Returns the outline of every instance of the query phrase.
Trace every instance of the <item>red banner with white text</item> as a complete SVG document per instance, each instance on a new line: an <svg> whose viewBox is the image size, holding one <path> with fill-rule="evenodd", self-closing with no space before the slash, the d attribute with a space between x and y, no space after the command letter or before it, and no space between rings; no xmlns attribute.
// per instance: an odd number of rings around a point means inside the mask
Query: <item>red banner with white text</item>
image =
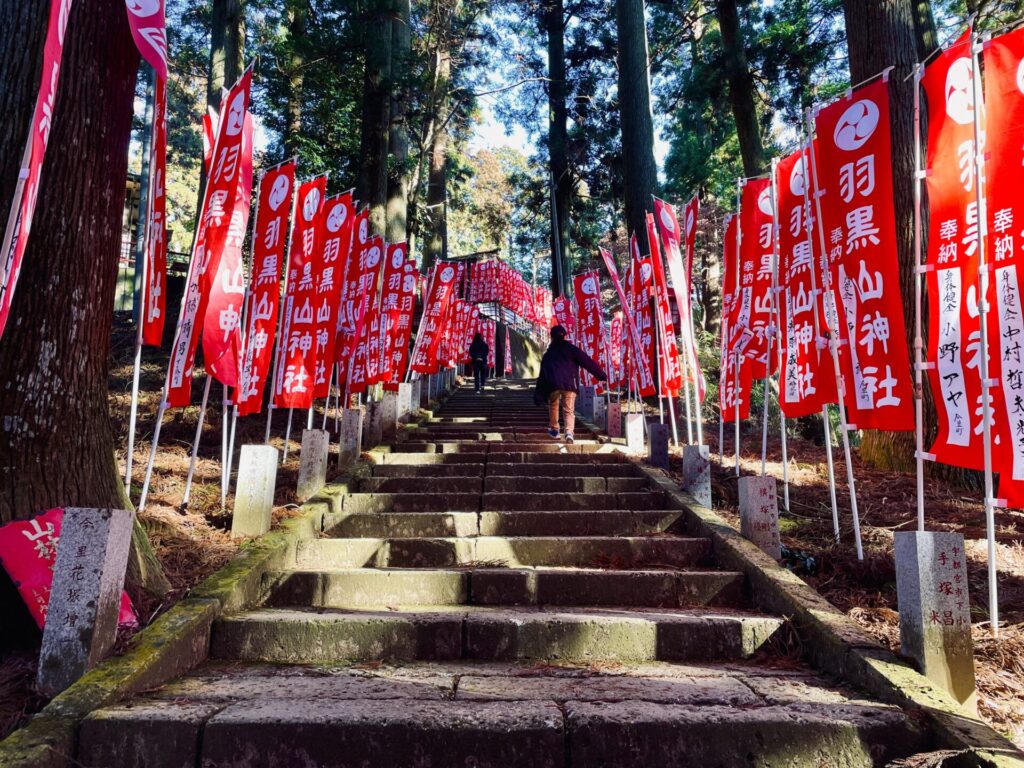
<svg viewBox="0 0 1024 768"><path fill-rule="evenodd" d="M438 354L449 313L449 306L454 296L454 291L457 281L457 272L456 265L444 262L437 262L433 267L429 293L425 301L424 318L417 340L411 365L413 371L423 374L429 374L438 372Z"/></svg>
<svg viewBox="0 0 1024 768"><path fill-rule="evenodd" d="M608 272L622 308L623 314L624 331L626 335L626 342L632 352L631 360L644 359L643 351L644 347L636 322L636 314L633 310L634 303L632 294L624 288L618 274L617 267L612 252L602 248L599 251ZM642 396L652 396L655 392L652 373L648 365L643 365L636 368L637 385ZM623 369L620 376L623 380L627 379L629 373ZM630 274L632 273L632 259L631 261Z"/></svg>
<svg viewBox="0 0 1024 768"><path fill-rule="evenodd" d="M773 343L771 360L768 359L768 335L772 322L772 263L774 251L774 218L770 178L746 179L741 194L740 225L741 229L739 250L741 269L740 278L741 286L735 328L737 332L746 329L752 333L744 351L742 365L749 366L752 380L762 379L777 368L777 354Z"/></svg>
<svg viewBox="0 0 1024 768"><path fill-rule="evenodd" d="M821 195L822 227L827 237L830 282L839 319L840 361L849 423L861 429L910 430L914 428L913 392L900 287L893 201L888 81L882 77L821 110L815 118L817 141L814 146Z"/></svg>
<svg viewBox="0 0 1024 768"><path fill-rule="evenodd" d="M146 345L159 346L162 341L166 312L167 256L166 225L166 193L167 97L166 79L158 78L154 85L154 118L150 157L149 193L147 203L147 220L144 256L145 260L144 269L145 277L143 286L142 343Z"/></svg>
<svg viewBox="0 0 1024 768"><path fill-rule="evenodd" d="M737 280L740 267L738 259L738 236L739 216L730 213L726 220L724 231L722 284L722 316L720 352L719 406L723 423L735 420L737 401L740 407L739 418L744 420L749 416L750 404L750 388L752 380L749 366L740 364L741 351L740 337L745 335L749 339L751 331L739 328L736 320L741 292L741 283Z"/></svg>
<svg viewBox="0 0 1024 768"><path fill-rule="evenodd" d="M314 276L316 300L316 312L314 332L315 343L314 398L328 397L330 393L332 367L335 359L334 348L337 341L338 316L341 299L342 282L350 256L353 223L355 218L354 202L351 191L328 198L325 203L316 244L321 255L316 261Z"/></svg>
<svg viewBox="0 0 1024 768"><path fill-rule="evenodd" d="M168 74L167 63L167 39L165 25L165 13L164 0L125 0L129 25L135 42L140 54L155 71L158 79L166 80Z"/></svg>
<svg viewBox="0 0 1024 768"><path fill-rule="evenodd" d="M577 306L577 345L598 364L602 364L604 358L603 351L603 311L598 273L593 271L574 276L573 283ZM597 383L589 372L581 371L581 382L587 385L593 385Z"/></svg>

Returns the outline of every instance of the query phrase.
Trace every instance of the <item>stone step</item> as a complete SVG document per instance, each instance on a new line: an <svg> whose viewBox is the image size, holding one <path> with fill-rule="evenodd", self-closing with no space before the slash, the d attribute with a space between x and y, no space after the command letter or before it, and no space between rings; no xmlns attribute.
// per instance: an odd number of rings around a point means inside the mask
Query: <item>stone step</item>
<svg viewBox="0 0 1024 768"><path fill-rule="evenodd" d="M638 492L604 493L527 493L523 492L511 493L499 492L483 494L480 504L482 509L488 511L523 510L554 511L563 510L610 510L615 509L644 510L655 510L663 508L666 501L662 492L642 491Z"/></svg>
<svg viewBox="0 0 1024 768"><path fill-rule="evenodd" d="M480 507L481 495L478 491L474 493L440 493L415 492L401 493L393 492L371 493L351 493L342 497L342 511L354 513L398 512L428 512L477 511Z"/></svg>
<svg viewBox="0 0 1024 768"><path fill-rule="evenodd" d="M637 472L624 456L618 453L537 452L506 451L489 453L438 453L404 452L399 445L394 450L386 449L373 451L374 460L381 464L431 465L440 464L460 464L479 465L495 463L500 464L517 464L521 463L534 464L586 464L591 465L618 464L631 467L630 472Z"/></svg>
<svg viewBox="0 0 1024 768"><path fill-rule="evenodd" d="M480 494L484 487L484 480L481 475L466 477L377 477L364 478L358 481L358 490L363 493L394 493L409 492L431 494L462 494L471 493Z"/></svg>
<svg viewBox="0 0 1024 768"><path fill-rule="evenodd" d="M375 462L383 464L429 465L452 464L470 464L483 465L486 460L486 453L473 454L469 453L458 454L454 453L447 454L433 453L410 453L406 452L396 453L388 450L378 451L374 450L373 454Z"/></svg>
<svg viewBox="0 0 1024 768"><path fill-rule="evenodd" d="M708 564L711 551L709 539L674 537L481 537L452 538L360 538L316 539L298 543L296 567L301 569L372 568L434 568L486 563L490 565L517 566L591 567L609 565L619 569L666 566L681 568Z"/></svg>
<svg viewBox="0 0 1024 768"><path fill-rule="evenodd" d="M282 663L319 663L380 660L439 660L472 659L500 661L527 659L576 662L621 661L722 661L746 658L761 649L783 623L780 619L744 611L631 610L619 611L590 607L570 609L511 608L497 609L468 607L438 610L426 606L403 609L323 610L287 608L264 608L219 619L214 625L210 649L213 658Z"/></svg>
<svg viewBox="0 0 1024 768"><path fill-rule="evenodd" d="M486 466L486 474L494 476L523 476L541 478L595 477L611 478L616 477L642 477L640 470L629 462L613 463L570 463L566 462L502 463L495 461L489 461Z"/></svg>
<svg viewBox="0 0 1024 768"><path fill-rule="evenodd" d="M333 570L302 570L271 573L266 577L273 589L268 605L328 608L356 608L374 606L435 605L439 606L478 605L637 606L649 607L738 606L744 601L744 578L741 573L728 571L642 570L607 570L591 568L518 568L470 567L462 569L400 568L356 568Z"/></svg>
<svg viewBox="0 0 1024 768"><path fill-rule="evenodd" d="M485 464L477 464L466 463L462 464L420 464L416 465L404 464L379 464L374 466L372 470L373 476L380 477L428 478L443 477L469 477L482 478L485 468Z"/></svg>
<svg viewBox="0 0 1024 768"><path fill-rule="evenodd" d="M483 490L488 493L528 492L537 493L577 493L582 494L605 493L624 493L641 492L650 488L650 482L644 477L594 477L590 476L574 477L535 477L524 475L503 476L489 473L483 480Z"/></svg>
<svg viewBox="0 0 1024 768"><path fill-rule="evenodd" d="M664 533L681 525L680 511L638 511L616 510L583 511L575 510L551 511L533 511L513 510L500 512L417 512L327 513L324 517L324 531L327 535L339 537L402 538L415 537L439 538L455 536L514 536L518 537L553 536L640 536Z"/></svg>

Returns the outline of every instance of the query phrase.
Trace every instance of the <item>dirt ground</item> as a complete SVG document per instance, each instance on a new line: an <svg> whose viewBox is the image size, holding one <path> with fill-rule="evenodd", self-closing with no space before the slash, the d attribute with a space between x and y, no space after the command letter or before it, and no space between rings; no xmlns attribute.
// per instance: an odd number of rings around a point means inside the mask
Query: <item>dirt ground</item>
<svg viewBox="0 0 1024 768"><path fill-rule="evenodd" d="M783 470L779 437L771 436L766 471L779 480L782 543L788 550L784 563L894 652L900 651L893 545L894 531L915 529L917 522L915 475L873 470L854 457L854 472L865 560L858 561L854 546L852 517L842 449L833 449L841 541L834 540L825 446L793 437L788 438L790 511L782 510ZM996 509L999 620L999 638L993 638L988 612L986 527L981 494L937 479L926 478L925 505L927 530L961 532L965 539L980 715L991 725L1024 749L1024 511ZM733 439L727 430L724 461L718 455L717 425L709 425L704 437L712 452L712 492L715 509L739 529ZM760 474L760 430L751 421L741 439L741 473ZM673 450L672 472L681 479L681 455Z"/></svg>

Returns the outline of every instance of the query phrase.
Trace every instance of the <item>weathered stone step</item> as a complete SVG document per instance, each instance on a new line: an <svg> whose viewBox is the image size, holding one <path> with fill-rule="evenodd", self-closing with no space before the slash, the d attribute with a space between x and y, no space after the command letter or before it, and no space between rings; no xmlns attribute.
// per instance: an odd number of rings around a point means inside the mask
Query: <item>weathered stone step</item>
<svg viewBox="0 0 1024 768"><path fill-rule="evenodd" d="M471 493L480 494L484 487L483 477L479 474L475 476L463 477L376 477L364 478L358 481L358 488L361 493L398 493L407 492L433 494L462 494Z"/></svg>
<svg viewBox="0 0 1024 768"><path fill-rule="evenodd" d="M324 532L329 536L385 538L472 536L476 535L493 536L639 536L664 533L680 522L680 511L637 511L615 510L582 511L576 510L550 511L512 511L499 512L446 512L326 513L324 519Z"/></svg>
<svg viewBox="0 0 1024 768"><path fill-rule="evenodd" d="M374 466L372 472L375 477L398 477L413 478L412 482L416 482L415 478L450 477L469 477L482 478L486 464L464 463L462 464L379 464Z"/></svg>
<svg viewBox="0 0 1024 768"><path fill-rule="evenodd" d="M596 476L564 477L536 477L524 475L503 476L490 471L483 481L483 488L486 493L503 493L518 492L541 493L564 493L583 494L606 493L610 494L642 492L650 488L650 482L644 477L606 477Z"/></svg>
<svg viewBox="0 0 1024 768"><path fill-rule="evenodd" d="M674 537L482 537L453 538L360 538L316 539L298 543L296 567L300 569L323 569L377 567L410 568L422 567L433 568L484 563L511 567L524 566L589 567L609 565L618 568L637 568L649 566L693 567L707 563L711 550L709 539Z"/></svg>
<svg viewBox="0 0 1024 768"><path fill-rule="evenodd" d="M477 511L480 506L481 495L478 491L474 493L437 493L419 492L399 493L395 492L373 493L353 493L345 495L342 499L342 511L354 513L399 512L418 512Z"/></svg>
<svg viewBox="0 0 1024 768"><path fill-rule="evenodd" d="M435 453L419 453L393 452L385 448L381 450L375 449L373 453L374 459L377 463L390 464L423 465L458 464L471 464L482 465L486 460L486 454L456 453L445 454Z"/></svg>
<svg viewBox="0 0 1024 768"><path fill-rule="evenodd" d="M267 604L275 606L354 608L370 606L435 605L439 606L474 605L640 606L647 607L737 606L743 603L744 576L740 573L727 571L639 570L606 570L590 568L504 568L480 567L469 569L391 568L387 569L355 568L336 570L305 570L271 573L267 578L274 590Z"/></svg>
<svg viewBox="0 0 1024 768"><path fill-rule="evenodd" d="M405 609L322 610L265 608L223 618L215 622L210 653L214 658L283 663L318 663L378 660L452 660L462 658L501 661L532 659L555 661L719 661L743 659L760 650L782 624L780 619L744 611L616 610L587 607L563 609L461 607L440 610L416 606Z"/></svg>
<svg viewBox="0 0 1024 768"><path fill-rule="evenodd" d="M664 508L665 500L664 493L652 491L607 493L528 493L522 492L510 493L500 492L483 494L480 507L485 511L530 510L556 511L561 510L610 510L617 509L640 510L651 510Z"/></svg>
<svg viewBox="0 0 1024 768"><path fill-rule="evenodd" d="M387 464L425 465L444 464L462 464L479 465L495 463L500 464L517 464L521 463L534 464L618 464L632 467L631 472L636 472L622 454L611 452L606 453L552 452L525 452L516 450L487 453L438 453L404 452L400 444L393 449L386 446L373 451L374 460L378 463Z"/></svg>
<svg viewBox="0 0 1024 768"><path fill-rule="evenodd" d="M510 463L499 463L495 461L489 461L486 466L486 475L497 476L522 476L542 478L595 477L613 478L611 477L642 477L642 473L631 463L570 463L566 462Z"/></svg>
<svg viewBox="0 0 1024 768"><path fill-rule="evenodd" d="M393 452L414 453L466 454L486 454L490 455L506 453L587 454L611 451L608 445L592 441L577 440L573 445L557 442L549 438L549 442L538 442L526 441L522 442L458 441L437 440L432 442L413 440L397 443L393 448Z"/></svg>

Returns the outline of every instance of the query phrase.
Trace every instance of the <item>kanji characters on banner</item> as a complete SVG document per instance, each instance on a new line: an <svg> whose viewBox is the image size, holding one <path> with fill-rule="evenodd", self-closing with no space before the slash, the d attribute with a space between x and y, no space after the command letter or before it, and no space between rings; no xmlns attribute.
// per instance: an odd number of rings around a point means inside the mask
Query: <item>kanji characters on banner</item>
<svg viewBox="0 0 1024 768"><path fill-rule="evenodd" d="M508 328L506 327L505 332L504 355L504 374L509 377L513 372L513 367L511 345L511 337Z"/></svg>
<svg viewBox="0 0 1024 768"><path fill-rule="evenodd" d="M1024 281L1024 195L1021 191L1021 169L1024 163L1024 27L986 41L984 49L984 94L986 109L985 185L988 226L986 241L986 262L992 266L990 311L986 315L989 346L989 376L998 380L1000 385L992 389L995 424L993 452L995 468L999 473L999 494L1012 508L1024 506L1024 348L1024 309L1020 288Z"/></svg>
<svg viewBox="0 0 1024 768"><path fill-rule="evenodd" d="M644 257L640 254L635 234L630 238L632 258L627 284L630 306L639 341L640 349L630 357L635 368L633 372L637 377L641 395L647 396L655 394L654 374L655 336L653 317L650 301L653 279L653 268L649 257ZM649 375L651 381L649 395L642 383Z"/></svg>
<svg viewBox="0 0 1024 768"><path fill-rule="evenodd" d="M933 59L924 71L923 86L928 105L927 184L930 217L927 262L935 268L927 274L929 321L928 357L937 364L929 374L937 414L938 432L931 450L939 462L982 470L982 392L980 370L980 328L978 308L979 264L978 213L976 194L972 56L970 34L966 34ZM873 332L865 325L864 332Z"/></svg>
<svg viewBox="0 0 1024 768"><path fill-rule="evenodd" d="M664 396L676 397L682 387L682 375L671 310L664 265L658 241L658 236L653 215L646 214L646 227L653 273L653 282L655 302L655 310L658 314L657 326L659 359L658 371L659 375L659 387Z"/></svg>
<svg viewBox="0 0 1024 768"><path fill-rule="evenodd" d="M782 413L790 419L820 412L823 405L837 402L837 390L833 363L821 331L824 315L821 294L817 289L821 278L817 272L821 261L815 259L816 231L810 228L816 222L808 209L809 201L805 194L809 180L807 151L803 148L780 160L776 167L779 255L781 338L783 362L780 402Z"/></svg>
<svg viewBox="0 0 1024 768"><path fill-rule="evenodd" d="M652 374L648 363L643 354L644 346L636 322L635 303L631 292L627 293L620 280L612 252L603 248L599 250L620 302L623 312L623 321L627 338L627 348L632 350L631 358L634 362L636 382L639 392L642 396L649 396L654 394L655 390ZM623 379L629 379L629 374L624 365L621 375ZM640 365L635 365L636 360L642 361ZM629 274L632 274L632 260Z"/></svg>
<svg viewBox="0 0 1024 768"><path fill-rule="evenodd" d="M608 358L608 365L609 387L614 388L623 387L626 383L623 358L624 312L620 311L613 314L609 327Z"/></svg>
<svg viewBox="0 0 1024 768"><path fill-rule="evenodd" d="M567 338L571 341L575 339L575 313L570 299L565 296L559 296L553 300L552 307L553 316L557 324L561 325L566 330Z"/></svg>
<svg viewBox="0 0 1024 768"><path fill-rule="evenodd" d="M327 179L325 175L302 183L298 190L290 237L290 250L284 299L283 325L277 359L273 405L278 408L309 408L312 404L313 396L315 310L316 288L314 270L318 254L317 241Z"/></svg>
<svg viewBox="0 0 1024 768"><path fill-rule="evenodd" d="M250 95L251 69L247 70L222 101L221 115L211 156L210 172L194 241L180 319L170 357L167 386L167 401L170 406L183 407L189 405L194 362L201 328L205 320L213 279L217 274L239 201L239 177L243 170L244 130Z"/></svg>
<svg viewBox="0 0 1024 768"><path fill-rule="evenodd" d="M400 313L400 302L405 274L407 247L405 242L387 244L381 287L379 340L376 346L376 371L369 378L372 383L379 383L389 379L392 348L391 339L396 335L396 328Z"/></svg>
<svg viewBox="0 0 1024 768"><path fill-rule="evenodd" d="M351 258L347 261L338 320L338 338L335 345L335 363L346 361L346 369L355 351L357 340L357 328L366 299L367 282L370 269L367 264L367 252L370 240L369 231L369 210L365 207L357 212L352 231Z"/></svg>
<svg viewBox="0 0 1024 768"><path fill-rule="evenodd" d="M815 148L821 197L822 227L827 240L830 281L839 318L840 360L849 423L861 429L910 430L914 428L913 393L900 287L893 203L888 82L884 77L859 89L820 111L815 119L817 138Z"/></svg>
<svg viewBox="0 0 1024 768"><path fill-rule="evenodd" d="M245 291L242 256L242 249L250 213L253 176L252 153L253 127L251 115L246 114L244 119L243 138L239 160L238 184L234 206L223 214L230 217L222 253L210 284L208 305L203 321L202 345L205 365L208 373L226 386L235 388L238 384L242 350L241 317Z"/></svg>
<svg viewBox="0 0 1024 768"><path fill-rule="evenodd" d="M739 404L739 419L745 419L749 416L751 375L750 366L740 364L742 352L741 337L752 335L749 329L739 327L736 320L742 289L738 276L740 268L737 245L739 217L734 214L727 217L724 232L723 251L722 304L721 344L719 395L720 417L725 424L736 419L736 409Z"/></svg>
<svg viewBox="0 0 1024 768"><path fill-rule="evenodd" d="M444 323L448 317L449 307L453 298L458 275L456 265L444 262L437 262L432 269L429 294L425 302L424 316L413 353L411 370L423 374L431 374L439 371L438 354L445 328Z"/></svg>
<svg viewBox="0 0 1024 768"><path fill-rule="evenodd" d="M598 272L591 271L573 277L573 283L577 306L577 345L595 361L599 363L604 360L604 321ZM589 372L581 371L581 381L585 384L593 384L597 383Z"/></svg>
<svg viewBox="0 0 1024 768"><path fill-rule="evenodd" d="M168 74L167 63L167 39L165 25L165 13L164 0L125 0L129 25L135 42L141 56L153 67L158 79L166 80Z"/></svg>
<svg viewBox="0 0 1024 768"><path fill-rule="evenodd" d="M777 368L777 354L768 359L768 335L772 322L772 292L773 284L772 263L774 251L774 217L770 179L765 178L746 179L741 192L740 227L740 292L734 320L736 333L747 329L752 333L746 346L741 364L749 367L752 380L762 379Z"/></svg>
<svg viewBox="0 0 1024 768"><path fill-rule="evenodd" d="M356 327L354 336L356 342L348 370L346 393L357 394L363 392L370 383L369 377L376 373L376 359L370 359L377 348L375 340L379 338L380 310L380 297L379 278L384 259L386 243L381 236L377 235L369 239L361 258L359 286L361 300L357 307Z"/></svg>
<svg viewBox="0 0 1024 768"><path fill-rule="evenodd" d="M340 307L342 282L350 256L353 223L355 218L354 202L351 191L328 198L325 203L316 240L320 258L315 259L314 278L316 312L314 330L314 398L328 397L330 393L331 371L334 360L334 347L337 341L338 312Z"/></svg>
<svg viewBox="0 0 1024 768"><path fill-rule="evenodd" d="M419 275L414 260L406 260L402 273L402 289L399 295L399 309L393 332L390 337L390 357L388 367L388 377L384 385L385 389L397 391L399 383L405 378L409 357L409 345L411 337L414 312L419 281ZM472 309L477 312L475 305Z"/></svg>
<svg viewBox="0 0 1024 768"><path fill-rule="evenodd" d="M73 0L51 0L46 38L44 42L40 84L19 175L19 182L5 227L0 255L0 336L2 336L9 317L11 303L21 268L30 233L41 182L42 170L54 113L66 28ZM17 189L21 189L21 199L17 198ZM22 130L11 125L12 130Z"/></svg>
<svg viewBox="0 0 1024 768"><path fill-rule="evenodd" d="M250 280L249 303L241 379L236 399L239 415L247 415L261 412L266 380L269 372L278 320L282 266L290 217L293 209L293 196L296 165L294 161L289 161L265 173L261 179L255 225L252 238L253 261Z"/></svg>
<svg viewBox="0 0 1024 768"><path fill-rule="evenodd" d="M167 79L158 78L154 84L154 117L149 163L149 193L147 203L147 219L144 255L145 260L144 273L141 338L143 344L157 346L161 345L166 313L167 256L166 223L166 158L167 136Z"/></svg>

